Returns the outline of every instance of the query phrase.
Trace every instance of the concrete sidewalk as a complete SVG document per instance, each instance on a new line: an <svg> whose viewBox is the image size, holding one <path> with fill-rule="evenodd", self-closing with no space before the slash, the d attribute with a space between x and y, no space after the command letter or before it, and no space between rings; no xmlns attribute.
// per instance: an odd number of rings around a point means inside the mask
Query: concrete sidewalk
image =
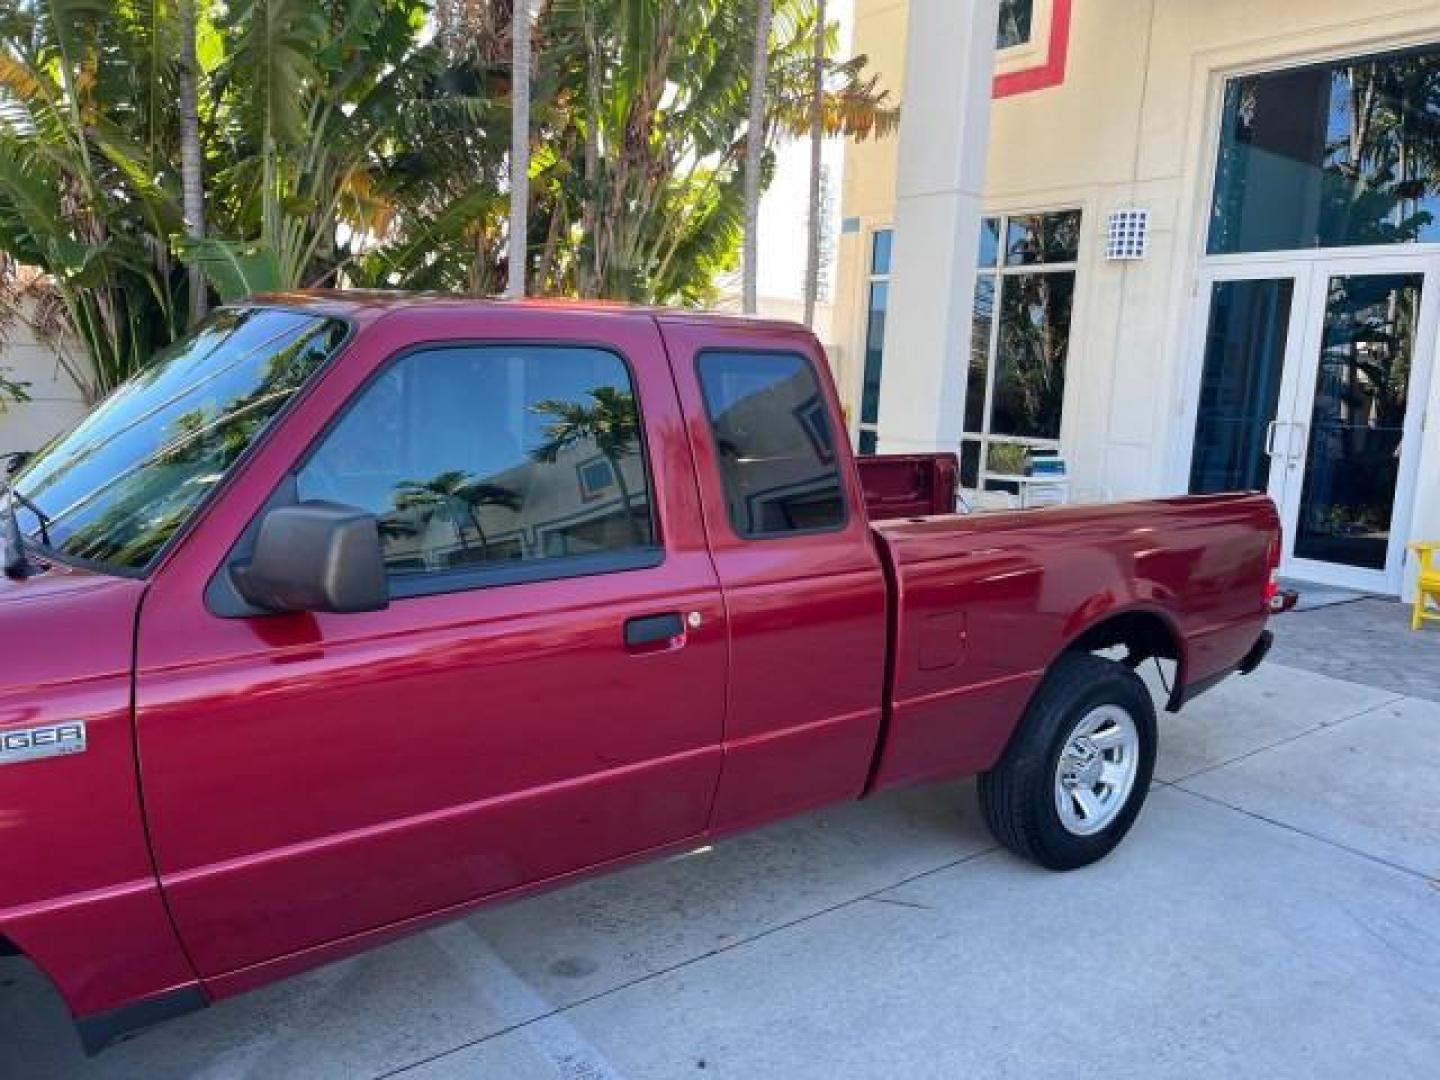
<svg viewBox="0 0 1440 1080"><path fill-rule="evenodd" d="M1164 718L1156 789L1130 838L1103 864L1064 876L1042 872L996 849L980 823L969 782L893 794L790 821L677 860L645 866L493 911L191 1016L86 1062L78 1053L60 1002L21 965L0 966L0 1071L6 1076L539 1078L812 1077L1101 1076L1414 1077L1435 1075L1440 1037L1440 702L1274 662L1203 697L1181 716ZM1303 644L1329 609L1277 619L1280 655L1323 656ZM1432 662L1440 659L1440 634L1425 639Z"/></svg>

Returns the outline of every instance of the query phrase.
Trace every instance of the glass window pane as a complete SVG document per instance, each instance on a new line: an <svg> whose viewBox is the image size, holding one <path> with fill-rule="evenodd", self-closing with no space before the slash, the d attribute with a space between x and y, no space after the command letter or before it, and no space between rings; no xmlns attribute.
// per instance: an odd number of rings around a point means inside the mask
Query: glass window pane
<svg viewBox="0 0 1440 1080"><path fill-rule="evenodd" d="M1000 219L996 217L987 217L981 219L978 253L978 265L983 268L992 268L997 264L1000 244Z"/></svg>
<svg viewBox="0 0 1440 1080"><path fill-rule="evenodd" d="M878 230L873 234L872 241L871 274L878 276L884 276L890 274L892 242L893 234L892 230Z"/></svg>
<svg viewBox="0 0 1440 1080"><path fill-rule="evenodd" d="M988 444L985 467L988 475L1027 476L1030 460L1030 450L1026 445L1010 442L994 441Z"/></svg>
<svg viewBox="0 0 1440 1080"><path fill-rule="evenodd" d="M1081 219L1081 212L1077 210L1041 214L1016 216L1007 219L1006 264L1012 266L1074 262L1078 257Z"/></svg>
<svg viewBox="0 0 1440 1080"><path fill-rule="evenodd" d="M865 349L860 420L862 424L874 424L878 422L878 409L888 293L888 282L873 282L870 287Z"/></svg>
<svg viewBox="0 0 1440 1080"><path fill-rule="evenodd" d="M878 443L877 433L872 430L863 430L859 433L858 444L858 450L861 455L873 455L877 453Z"/></svg>
<svg viewBox="0 0 1440 1080"><path fill-rule="evenodd" d="M1219 281L1212 289L1189 491L1196 494L1267 489L1271 460L1264 451L1268 425L1275 418L1284 363L1294 283L1291 279Z"/></svg>
<svg viewBox="0 0 1440 1080"><path fill-rule="evenodd" d="M736 532L747 538L840 528L845 522L845 504L827 404L809 362L799 354L715 352L700 355L698 369L706 408L713 430L730 520Z"/></svg>
<svg viewBox="0 0 1440 1080"><path fill-rule="evenodd" d="M979 440L963 440L961 445L960 460L960 485L964 488L973 490L979 487L979 475L982 444Z"/></svg>
<svg viewBox="0 0 1440 1080"><path fill-rule="evenodd" d="M1003 49L1026 43L1031 39L1033 18L1033 0L1000 0L997 33L997 49Z"/></svg>
<svg viewBox="0 0 1440 1080"><path fill-rule="evenodd" d="M1310 424L1295 548L1296 556L1382 571L1386 567L1412 366L1423 275L1341 275L1330 279L1321 352Z"/></svg>
<svg viewBox="0 0 1440 1080"><path fill-rule="evenodd" d="M628 371L617 355L600 349L556 346L485 347L436 349L407 356L387 369L350 407L296 476L300 498L330 500L367 509L378 517L386 565L392 575L405 576L649 548L654 538L639 416Z"/></svg>
<svg viewBox="0 0 1440 1080"><path fill-rule="evenodd" d="M985 492L1003 492L1013 496L1018 496L1020 491L1020 482L1013 480L997 480L987 476L984 486ZM1012 499L1010 503L1012 507L1018 504Z"/></svg>
<svg viewBox="0 0 1440 1080"><path fill-rule="evenodd" d="M79 426L36 456L17 482L17 488L45 513L50 544L63 554L125 569L143 569L306 381L338 347L347 333L345 325L298 311L272 308L225 308L117 390ZM39 531L33 512L19 515L26 532Z"/></svg>
<svg viewBox="0 0 1440 1080"><path fill-rule="evenodd" d="M984 431L984 417L986 386L993 319L996 277L982 274L977 280L972 323L971 343L967 373L963 431L979 433Z"/></svg>
<svg viewBox="0 0 1440 1080"><path fill-rule="evenodd" d="M1208 249L1211 254L1440 240L1440 128L1434 121L1440 106L1440 52L1431 49L1230 80L1226 88Z"/></svg>
<svg viewBox="0 0 1440 1080"><path fill-rule="evenodd" d="M1042 439L1059 439L1075 277L1072 272L1016 274L1002 279L1000 324L990 428L991 433Z"/></svg>

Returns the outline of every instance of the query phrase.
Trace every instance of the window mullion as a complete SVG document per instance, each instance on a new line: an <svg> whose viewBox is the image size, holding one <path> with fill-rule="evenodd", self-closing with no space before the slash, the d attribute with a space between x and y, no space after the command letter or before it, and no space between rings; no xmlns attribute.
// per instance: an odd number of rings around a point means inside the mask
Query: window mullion
<svg viewBox="0 0 1440 1080"><path fill-rule="evenodd" d="M979 490L984 491L988 476L989 446L992 426L991 411L993 404L1001 323L1003 316L1003 294L1005 274L997 269L994 280L994 295L985 384L985 399L981 417L982 423L981 454L979 474ZM1004 234L1005 222L1002 218L1002 238Z"/></svg>

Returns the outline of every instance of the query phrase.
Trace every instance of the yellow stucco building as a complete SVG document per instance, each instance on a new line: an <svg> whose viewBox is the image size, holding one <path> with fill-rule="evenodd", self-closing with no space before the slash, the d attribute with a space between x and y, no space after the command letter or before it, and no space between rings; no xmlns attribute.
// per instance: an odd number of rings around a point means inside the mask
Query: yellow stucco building
<svg viewBox="0 0 1440 1080"><path fill-rule="evenodd" d="M1396 595L1408 589L1407 540L1440 535L1440 378L1432 378L1440 318L1440 5L1324 0L856 0L854 44L902 102L900 136L847 148L834 328L835 362L858 445L888 451L935 446L960 450L965 484L985 503L1018 498L1036 451L1063 452L1075 499L1090 500L1249 488L1269 489L1286 521L1285 571L1302 579Z"/></svg>

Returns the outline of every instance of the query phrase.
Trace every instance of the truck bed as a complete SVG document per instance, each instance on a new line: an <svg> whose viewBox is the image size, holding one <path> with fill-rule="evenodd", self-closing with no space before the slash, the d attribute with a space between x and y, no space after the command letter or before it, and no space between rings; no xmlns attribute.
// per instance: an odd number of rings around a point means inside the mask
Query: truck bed
<svg viewBox="0 0 1440 1080"><path fill-rule="evenodd" d="M1224 495L880 522L872 526L892 588L890 613L893 656L887 690L887 734L871 787L984 771L995 764L1036 685L1064 643L1073 643L1089 629L1120 614L1150 623L1160 645L1174 652L1179 699L1234 668L1254 646L1265 625L1269 541L1277 526L1275 507L1264 495Z"/></svg>

